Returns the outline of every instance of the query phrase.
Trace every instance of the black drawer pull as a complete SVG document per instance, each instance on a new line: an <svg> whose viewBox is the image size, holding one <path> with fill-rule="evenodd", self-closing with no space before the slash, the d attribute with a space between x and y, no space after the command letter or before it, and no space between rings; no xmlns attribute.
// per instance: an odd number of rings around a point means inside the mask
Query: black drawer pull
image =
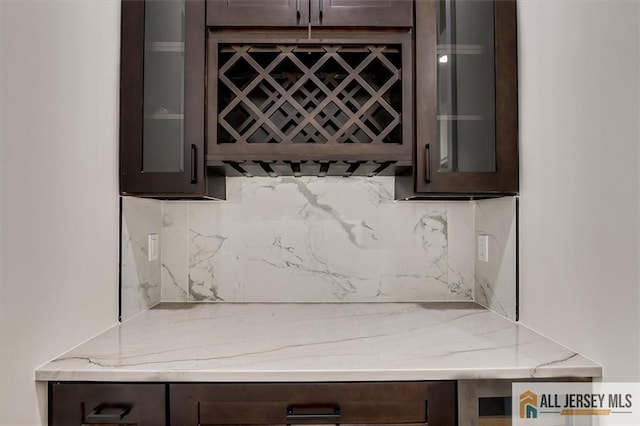
<svg viewBox="0 0 640 426"><path fill-rule="evenodd" d="M190 173L191 171L190 182L193 184L197 183L198 179L198 149L197 145L193 144L191 146L191 168Z"/></svg>
<svg viewBox="0 0 640 426"><path fill-rule="evenodd" d="M120 421L130 412L131 408L130 406L121 405L117 405L101 404L94 408L94 410L86 416L85 423L90 423L94 422L103 423L106 421Z"/></svg>
<svg viewBox="0 0 640 426"><path fill-rule="evenodd" d="M286 408L286 417L288 421L305 420L336 420L340 418L340 409L339 405L331 404L333 405L291 405Z"/></svg>
<svg viewBox="0 0 640 426"><path fill-rule="evenodd" d="M424 164L425 182L430 184L431 180L431 165L430 144L426 144L425 146L424 157Z"/></svg>

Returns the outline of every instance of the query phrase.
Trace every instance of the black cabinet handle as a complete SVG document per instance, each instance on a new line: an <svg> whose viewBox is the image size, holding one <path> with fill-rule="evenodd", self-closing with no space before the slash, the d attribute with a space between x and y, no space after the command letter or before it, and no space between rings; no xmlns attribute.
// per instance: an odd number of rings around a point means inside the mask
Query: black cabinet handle
<svg viewBox="0 0 640 426"><path fill-rule="evenodd" d="M197 145L193 144L191 146L191 173L190 180L192 184L193 184L197 183L198 179L198 149Z"/></svg>
<svg viewBox="0 0 640 426"><path fill-rule="evenodd" d="M301 0L296 0L296 12L297 20L300 20L301 18L300 4Z"/></svg>
<svg viewBox="0 0 640 426"><path fill-rule="evenodd" d="M294 405L286 407L286 416L287 420L296 421L304 420L308 421L337 420L340 418L340 409L339 405Z"/></svg>
<svg viewBox="0 0 640 426"><path fill-rule="evenodd" d="M131 408L130 406L120 405L115 405L101 404L94 408L93 411L86 416L85 423L103 423L106 421L120 421L130 412Z"/></svg>
<svg viewBox="0 0 640 426"><path fill-rule="evenodd" d="M424 164L425 182L430 184L431 180L431 163L430 144L426 144L425 146L424 157Z"/></svg>
<svg viewBox="0 0 640 426"><path fill-rule="evenodd" d="M321 24L323 20L323 0L319 0L319 18Z"/></svg>

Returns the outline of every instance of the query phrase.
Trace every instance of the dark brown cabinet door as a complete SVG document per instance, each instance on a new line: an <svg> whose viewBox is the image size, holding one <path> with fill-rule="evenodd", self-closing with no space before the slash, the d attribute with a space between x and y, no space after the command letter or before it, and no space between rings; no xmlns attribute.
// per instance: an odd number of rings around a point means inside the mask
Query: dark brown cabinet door
<svg viewBox="0 0 640 426"><path fill-rule="evenodd" d="M212 26L284 26L306 26L309 22L309 9L308 0L207 0L207 25Z"/></svg>
<svg viewBox="0 0 640 426"><path fill-rule="evenodd" d="M415 194L489 196L512 194L518 193L517 67L516 46L516 0L472 0L438 1L425 0L416 3L416 134L414 181ZM406 185L399 178L396 189L397 198L403 198Z"/></svg>
<svg viewBox="0 0 640 426"><path fill-rule="evenodd" d="M455 382L380 382L376 383L301 383L237 384L170 384L170 398L171 426L217 425L308 424L408 424L436 426L455 426L456 397Z"/></svg>
<svg viewBox="0 0 640 426"><path fill-rule="evenodd" d="M120 188L122 194L139 195L202 195L206 190L204 165L205 147L204 142L205 74L205 0L160 1L156 0L139 1L129 0L122 3L120 140Z"/></svg>
<svg viewBox="0 0 640 426"><path fill-rule="evenodd" d="M49 426L81 426L105 424L115 425L156 426L166 424L165 384L113 384L103 383L99 384L73 383L49 383Z"/></svg>
<svg viewBox="0 0 640 426"><path fill-rule="evenodd" d="M413 0L310 0L310 16L312 26L333 27L351 26L372 27L411 27L413 23Z"/></svg>

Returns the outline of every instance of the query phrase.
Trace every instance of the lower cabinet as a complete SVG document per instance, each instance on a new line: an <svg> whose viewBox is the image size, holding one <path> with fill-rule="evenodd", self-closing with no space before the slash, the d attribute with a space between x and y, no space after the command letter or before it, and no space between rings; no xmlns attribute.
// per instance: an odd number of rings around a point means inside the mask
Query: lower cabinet
<svg viewBox="0 0 640 426"><path fill-rule="evenodd" d="M142 384L128 383L124 384L110 383L77 383L58 382L49 384L49 426L121 425L152 426L166 425L166 386L162 384Z"/></svg>
<svg viewBox="0 0 640 426"><path fill-rule="evenodd" d="M456 426L456 381L438 381L432 382L303 383L236 383L214 384L210 383L142 384L76 383L54 383L50 385L50 425L156 425L188 426L229 425L351 424Z"/></svg>
<svg viewBox="0 0 640 426"><path fill-rule="evenodd" d="M177 426L219 425L302 424L406 424L437 426L455 426L456 394L455 382L379 382L375 383L306 383L292 384L282 383L248 384L175 384L170 387L171 424Z"/></svg>

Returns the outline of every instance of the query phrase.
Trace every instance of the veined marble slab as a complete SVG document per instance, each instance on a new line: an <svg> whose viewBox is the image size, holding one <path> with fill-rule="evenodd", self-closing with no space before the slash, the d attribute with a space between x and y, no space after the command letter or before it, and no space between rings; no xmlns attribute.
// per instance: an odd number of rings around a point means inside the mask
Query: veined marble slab
<svg viewBox="0 0 640 426"><path fill-rule="evenodd" d="M475 267L475 278L474 301L490 309L511 319L516 321L516 262L516 235L517 231L516 218L516 197L503 197L505 198L482 200L477 202L475 212L475 227L478 235L483 234L489 236L489 262L480 261L476 256Z"/></svg>
<svg viewBox="0 0 640 426"><path fill-rule="evenodd" d="M43 381L245 381L363 381L380 380L513 379L579 376L584 377L601 377L601 367L580 355L520 325L470 302L400 303L258 304L163 303L98 336L36 370L36 379Z"/></svg>
<svg viewBox="0 0 640 426"><path fill-rule="evenodd" d="M189 301L236 302L340 302L471 301L473 290L473 205L468 203L423 202L397 203L393 201L393 177L358 178L326 177L305 177L257 178L227 178L227 202L163 202L162 300L174 302Z"/></svg>
<svg viewBox="0 0 640 426"><path fill-rule="evenodd" d="M122 251L121 266L121 308L122 319L126 320L155 305L161 301L161 264L159 260L148 262L147 239L149 234L160 234L162 227L161 217L162 205L160 201L156 200L128 197L123 197L121 247Z"/></svg>

